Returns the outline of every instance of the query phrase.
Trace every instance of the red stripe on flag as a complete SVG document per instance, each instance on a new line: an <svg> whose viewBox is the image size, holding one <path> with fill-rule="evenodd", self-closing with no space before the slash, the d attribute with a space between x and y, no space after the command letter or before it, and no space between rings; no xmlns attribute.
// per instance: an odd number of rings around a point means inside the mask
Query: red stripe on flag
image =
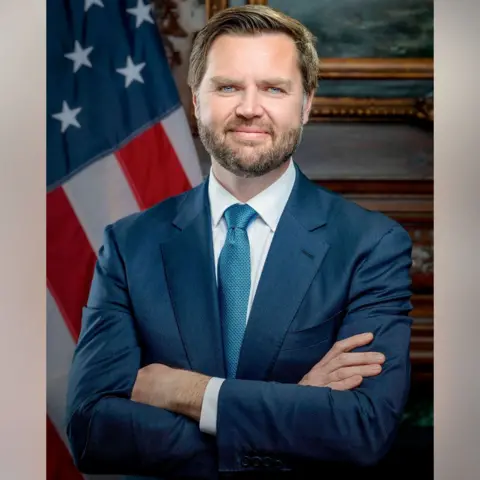
<svg viewBox="0 0 480 480"><path fill-rule="evenodd" d="M46 420L47 426L46 434L47 438L47 480L83 480L83 476L78 471L75 466L68 450L48 416Z"/></svg>
<svg viewBox="0 0 480 480"><path fill-rule="evenodd" d="M60 187L47 194L47 279L48 287L73 337L77 339L80 332L82 309L87 301L96 260L96 255L62 187Z"/></svg>
<svg viewBox="0 0 480 480"><path fill-rule="evenodd" d="M141 210L148 208L167 198L181 193L190 189L191 185L161 123L153 126L135 138L124 147L115 153Z"/></svg>

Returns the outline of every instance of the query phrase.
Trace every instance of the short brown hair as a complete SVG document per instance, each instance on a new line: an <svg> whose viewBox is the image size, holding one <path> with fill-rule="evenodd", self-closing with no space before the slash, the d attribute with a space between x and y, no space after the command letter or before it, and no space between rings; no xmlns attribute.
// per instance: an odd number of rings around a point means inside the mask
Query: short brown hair
<svg viewBox="0 0 480 480"><path fill-rule="evenodd" d="M193 91L197 91L205 73L208 52L214 40L223 34L233 34L254 35L266 32L275 32L287 34L294 42L297 49L299 67L302 75L304 92L308 94L317 88L318 76L318 57L315 45L316 38L305 26L298 21L270 7L262 5L244 5L246 6L228 8L215 14L199 32L196 36L190 57L190 62L188 76L188 84Z"/></svg>

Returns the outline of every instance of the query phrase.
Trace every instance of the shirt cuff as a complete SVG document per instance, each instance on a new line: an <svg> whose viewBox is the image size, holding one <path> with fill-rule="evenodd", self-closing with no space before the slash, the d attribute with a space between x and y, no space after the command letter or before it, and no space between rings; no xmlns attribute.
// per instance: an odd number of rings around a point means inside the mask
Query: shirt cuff
<svg viewBox="0 0 480 480"><path fill-rule="evenodd" d="M217 415L219 391L224 381L224 379L214 377L209 380L206 388L203 399L199 424L200 431L212 435L216 435Z"/></svg>

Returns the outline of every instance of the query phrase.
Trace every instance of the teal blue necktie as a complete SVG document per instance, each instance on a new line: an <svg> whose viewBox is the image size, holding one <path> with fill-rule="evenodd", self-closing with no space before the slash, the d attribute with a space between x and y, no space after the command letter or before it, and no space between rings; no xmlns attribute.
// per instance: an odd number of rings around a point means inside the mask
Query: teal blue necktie
<svg viewBox="0 0 480 480"><path fill-rule="evenodd" d="M250 247L246 228L258 213L248 205L234 204L223 213L228 229L225 243L220 255L218 263L218 279L220 314L221 312L224 349L227 371L227 377L235 378L240 350L243 340L246 324L246 317L251 284Z"/></svg>

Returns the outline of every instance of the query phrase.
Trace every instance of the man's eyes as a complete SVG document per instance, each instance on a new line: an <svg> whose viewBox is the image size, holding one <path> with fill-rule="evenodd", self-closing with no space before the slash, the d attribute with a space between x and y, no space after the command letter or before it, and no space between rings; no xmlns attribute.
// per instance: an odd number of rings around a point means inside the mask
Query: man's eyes
<svg viewBox="0 0 480 480"><path fill-rule="evenodd" d="M219 86L217 90L223 93L231 93L237 89L233 86L227 85L229 86Z"/></svg>
<svg viewBox="0 0 480 480"><path fill-rule="evenodd" d="M232 93L238 90L236 86L229 85L218 86L217 90L222 93ZM270 92L268 93L278 94L285 93L285 92L282 88L269 86L270 87L265 87L265 91Z"/></svg>
<svg viewBox="0 0 480 480"><path fill-rule="evenodd" d="M271 92L269 93L274 93L276 94L280 93L284 93L284 90L278 87L267 87L267 91Z"/></svg>

